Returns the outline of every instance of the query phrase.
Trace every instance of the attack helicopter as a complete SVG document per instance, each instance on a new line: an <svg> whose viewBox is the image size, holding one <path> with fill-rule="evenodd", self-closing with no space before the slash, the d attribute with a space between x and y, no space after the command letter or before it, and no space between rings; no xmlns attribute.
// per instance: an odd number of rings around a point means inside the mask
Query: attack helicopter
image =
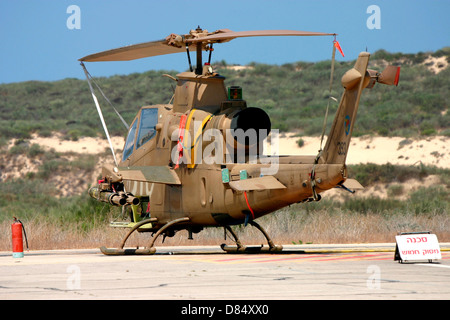
<svg viewBox="0 0 450 320"><path fill-rule="evenodd" d="M187 34L172 34L160 40L122 47L89 55L79 59L86 74L90 89L114 157L114 164L103 166L99 183L89 189L89 195L97 200L129 209L130 221L112 223L115 226L131 228L118 248L101 247L101 252L107 255L152 254L156 252L155 241L159 236L170 237L180 230L187 230L189 239L207 227L221 227L233 237L236 246L220 245L225 252L280 252L283 246L276 245L256 219L292 204L320 200L322 192L337 187L351 192L362 187L357 181L347 177L346 159L362 91L378 83L398 85L400 71L399 67L389 66L382 72L368 69L370 53L361 51L354 66L343 75L341 82L344 90L324 147L321 145L317 155L288 156L275 154L276 146L270 119L265 110L248 106L242 95L242 88L233 86L226 88L224 82L225 78L211 69L211 58L214 45L228 42L236 38L266 36L333 36L333 67L336 48L343 53L333 33L286 30L233 31L226 29L209 32L198 27ZM94 93L90 76L83 62L125 61L173 53L186 53L190 70L173 76L165 75L177 84L170 104L143 106L130 125L120 161L116 158L97 98ZM249 224L262 232L268 244L254 248L243 244L230 226ZM152 240L145 248L125 248L126 240L135 232L152 232ZM196 51L196 67L192 66L191 51ZM203 63L203 52L209 53L207 62ZM271 152L265 152L269 138ZM333 72L332 66L330 89Z"/></svg>

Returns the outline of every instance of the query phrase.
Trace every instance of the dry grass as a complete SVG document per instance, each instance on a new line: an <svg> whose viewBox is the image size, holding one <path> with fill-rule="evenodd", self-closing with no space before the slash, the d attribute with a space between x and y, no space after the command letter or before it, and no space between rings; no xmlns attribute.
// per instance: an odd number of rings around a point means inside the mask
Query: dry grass
<svg viewBox="0 0 450 320"><path fill-rule="evenodd" d="M309 212L303 211L295 213L293 209L285 209L257 220L277 244L334 243L374 243L395 242L395 235L399 232L431 231L437 235L440 242L450 242L450 216L446 214L425 214L421 215L411 214L360 214L339 209L328 212L324 210ZM74 223L61 227L39 219L35 219L25 223L30 250L59 249L97 248L103 245L110 247L117 247L128 229L110 227L106 224L99 224L89 231L84 231L81 225ZM167 238L164 244L161 243L162 237L157 241L157 246L166 245L219 245L224 242L232 243L232 238L228 235L225 242L223 228L207 228L198 234L194 234L194 240L187 240L187 231L180 231L172 238ZM256 245L266 243L265 239L259 231L250 225L233 227L243 243ZM0 251L11 251L11 232L10 222L1 222L1 229L9 231L1 233L0 240ZM127 247L136 246L146 246L151 240L151 235L147 233L135 234L127 241Z"/></svg>
<svg viewBox="0 0 450 320"><path fill-rule="evenodd" d="M370 243L395 242L395 235L401 232L432 231L437 234L441 241L450 241L450 216L443 214L416 215L412 214L388 215L375 213L361 214L338 209L331 214L323 210L311 213L303 216L302 221L296 217L291 215L283 224L280 229L277 217L289 216L282 212L278 213L272 217L267 217L268 222L266 224L268 232L272 231L274 239L281 243L303 242L304 243Z"/></svg>

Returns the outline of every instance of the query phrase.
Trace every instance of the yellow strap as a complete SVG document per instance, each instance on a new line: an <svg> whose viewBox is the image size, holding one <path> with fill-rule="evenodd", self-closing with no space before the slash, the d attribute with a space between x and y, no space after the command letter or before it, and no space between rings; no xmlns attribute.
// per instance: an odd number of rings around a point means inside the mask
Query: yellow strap
<svg viewBox="0 0 450 320"><path fill-rule="evenodd" d="M201 127L196 132L192 147L191 148L191 161L189 165L188 163L188 168L194 168L195 166L195 156L196 148L198 141L198 140L201 136L205 127L208 122L212 117L212 115L210 114L203 119Z"/></svg>
<svg viewBox="0 0 450 320"><path fill-rule="evenodd" d="M192 109L188 117L188 119L186 123L185 129L188 133L189 131L190 125L193 115L196 110L197 109ZM187 140L191 140L189 139L183 139L183 148L188 151Z"/></svg>
<svg viewBox="0 0 450 320"><path fill-rule="evenodd" d="M204 129L209 120L212 118L212 114L208 114L202 121L202 126L198 129L196 133L193 141L192 141L190 146L188 146L187 141L190 139L184 139L183 142L183 149L187 151L191 150L190 155L190 159L187 159L187 167L190 168L194 168L195 166L195 154L196 146L198 142L198 140L203 132ZM188 133L189 131L190 125L193 118L194 112L195 114L196 109L192 109L188 117L185 129ZM185 153L186 157L189 157L189 153Z"/></svg>

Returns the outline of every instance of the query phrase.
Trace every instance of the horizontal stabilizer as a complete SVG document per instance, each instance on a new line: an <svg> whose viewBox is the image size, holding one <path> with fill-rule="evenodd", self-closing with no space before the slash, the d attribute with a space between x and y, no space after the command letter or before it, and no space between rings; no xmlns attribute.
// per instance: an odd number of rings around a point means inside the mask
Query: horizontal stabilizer
<svg viewBox="0 0 450 320"><path fill-rule="evenodd" d="M230 181L229 184L232 189L239 191L265 190L272 189L282 189L287 188L273 176L264 176L262 177L254 178L242 180Z"/></svg>
<svg viewBox="0 0 450 320"><path fill-rule="evenodd" d="M343 184L346 188L354 190L361 190L365 188L356 180L354 179L346 179L346 180Z"/></svg>

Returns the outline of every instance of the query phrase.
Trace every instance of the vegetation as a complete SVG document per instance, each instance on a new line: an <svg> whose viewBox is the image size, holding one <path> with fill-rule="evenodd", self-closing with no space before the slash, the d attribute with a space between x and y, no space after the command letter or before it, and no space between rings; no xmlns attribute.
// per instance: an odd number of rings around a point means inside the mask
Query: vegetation
<svg viewBox="0 0 450 320"><path fill-rule="evenodd" d="M264 217L260 221L277 241L288 244L304 242L323 243L338 243L371 241L378 242L392 242L397 232L434 231L442 242L450 241L450 187L450 170L424 166L415 168L388 165L358 165L349 167L350 177L357 177L366 184L380 182L394 186L399 182L415 177L425 177L431 174L440 176L442 183L428 188L422 187L410 193L405 200L400 200L395 193L384 199L375 197L363 198L342 191L343 201L333 200L326 196L319 202L296 204ZM120 208L93 200L84 192L80 195L59 198L54 196L55 192L54 187L44 177L35 176L0 183L0 225L7 227L11 223L13 216L19 217L32 232L27 231L33 249L95 247L109 243L114 244L124 236L125 231L107 227L109 222L123 218ZM223 240L223 229L206 229L196 237L196 243L217 244ZM258 233L237 227L237 231L242 233L242 238L252 242ZM165 242L169 245L186 244L186 234L182 233L175 238ZM9 250L9 240L7 232L0 235L0 250ZM138 235L142 238L149 235ZM147 243L148 239L140 243Z"/></svg>
<svg viewBox="0 0 450 320"><path fill-rule="evenodd" d="M395 89L381 85L372 90L367 90L362 99L354 131L354 135L375 134L386 136L409 136L442 134L450 135L449 125L450 121L448 89L450 85L450 67L435 75L423 62L428 55L436 57L450 57L450 47L432 53L404 54L398 53L392 54L380 49L372 55L370 67L382 71L387 63L402 66L399 86ZM325 111L329 95L328 91L331 61L324 61L316 63L297 62L279 66L253 63L247 68L239 71L228 68L225 61L216 63L216 70L227 78L226 84L243 86L244 97L250 106L260 107L270 114L274 128L284 131L297 131L305 135L317 135L321 133ZM95 136L102 133L86 80L66 79L54 82L32 81L0 85L0 139L27 138L34 132L44 137L55 131L64 133L67 139L76 139L81 136ZM161 70L95 79L109 99L127 121L131 122L140 106L161 103L168 103L173 93L170 80L161 76L165 73L176 75L174 71ZM102 98L101 101L111 135L124 135L124 127L109 105ZM336 62L333 88L331 95L338 99L342 93L340 78L355 62ZM338 106L333 102L330 109L329 125Z"/></svg>
<svg viewBox="0 0 450 320"><path fill-rule="evenodd" d="M86 81L73 78L54 82L33 81L0 85L0 152L10 138L16 138L15 145L7 151L10 157L24 157L41 163L37 172L19 178L0 181L0 224L6 228L14 216L19 217L26 225L34 227L29 237L46 239L57 234L59 240L53 240L52 247L96 246L108 243L103 237L108 231L103 231L110 220L122 218L121 209L90 199L87 193L66 197L60 197L52 178L68 171L92 174L98 158L94 156L66 155L41 149L38 145L31 145L26 141L34 132L45 137L56 131L63 133L66 139L75 140L83 136L103 135ZM295 205L263 218L261 222L270 229L281 230L278 239L285 243L369 241L392 241L392 238L368 238L364 231L373 235L377 232L393 234L399 231L420 231L431 228L440 234L440 241L450 241L449 201L450 197L450 170L427 166L405 166L368 164L349 166L349 175L366 186L380 183L389 186L387 199L371 197L363 199L344 193L345 201L328 200L326 196L321 202ZM448 89L450 85L450 67L434 75L424 63L427 56L450 58L450 47L432 53L394 54L381 50L373 54L370 67L381 71L387 63L402 65L399 88L378 85L363 96L354 130L354 135L404 136L400 148L408 145L414 136L442 134L450 137L450 122ZM329 95L328 86L331 61L312 63L299 62L280 66L252 63L248 68L238 71L228 68L225 61L216 64L217 71L227 77L226 85L241 85L248 105L263 108L271 117L273 127L285 131L298 131L298 135L318 135L322 132L323 119ZM168 103L173 93L170 81L162 77L162 73L177 74L172 71L150 71L96 79L105 93L127 122L131 122L140 106L161 103ZM405 191L401 184L412 178L423 179L430 175L438 175L441 181L439 185L416 190L400 200ZM111 135L125 135L123 125L104 100L102 105ZM336 62L332 96L339 98L342 92L339 79L355 62ZM8 232L0 236L0 250L9 250ZM338 104L332 102L328 125L328 129ZM214 237L220 238L224 235L221 229ZM92 239L89 245L80 239ZM302 146L304 142L300 137L297 145ZM50 248L45 244L33 248ZM113 239L120 239L121 235L114 234ZM199 237L207 241L200 232Z"/></svg>
<svg viewBox="0 0 450 320"><path fill-rule="evenodd" d="M383 136L403 136L434 135L438 133L448 134L448 123L450 123L450 115L447 111L449 105L448 88L450 84L450 67L436 75L428 69L426 65L422 64L426 56L423 52L415 55L401 54L391 54L381 50L372 55L369 67L382 72L387 63L402 66L399 86L393 90L390 86L378 85L373 89L366 90L361 101L358 117L354 130L355 135L375 134ZM250 69L235 71L228 69L219 72L226 76L230 84L243 86L245 99L252 105L265 109L271 117L274 127L284 131L298 130L305 135L319 135L321 131L329 94L328 87L331 65L331 60L317 63L308 63L300 62L278 66L252 63ZM342 90L339 79L355 63L351 62L336 62L333 89L331 95L339 100ZM329 129L334 113L337 109L337 103L332 103L328 123ZM450 60L450 47L439 51Z"/></svg>
<svg viewBox="0 0 450 320"><path fill-rule="evenodd" d="M390 183L400 183L405 182L410 179L417 179L421 180L430 175L437 175L440 177L442 185L446 186L446 188L450 188L450 170L446 169L443 169L431 166L426 166L422 164L418 166L409 166L393 165L389 163L382 165L376 165L372 163L367 164L353 165L349 166L350 177L353 177L363 185L372 185L375 183L381 183L385 184Z"/></svg>
<svg viewBox="0 0 450 320"><path fill-rule="evenodd" d="M428 189L420 189L412 193L406 201L390 199L348 197L344 203L325 199L316 203L296 204L261 218L258 222L262 224L277 243L285 244L318 243L351 243L374 242L393 242L395 234L402 232L433 231L442 243L450 241L449 190L441 187L433 187ZM19 187L25 187L27 191L19 195L14 199L22 202L16 202L0 209L11 214L1 216L0 225L7 231L12 221L12 212L21 219L26 229L31 250L46 249L89 248L105 245L117 246L127 231L108 227L109 221L121 218L120 209L92 200L85 194L68 198L56 199L40 194L34 195L36 202L31 204L26 198L32 188L26 183ZM219 228L207 228L196 236L193 242L188 241L186 232L180 232L175 238L166 240L165 245L200 244L218 245L223 242L223 230ZM251 227L238 226L234 228L243 242L250 244L264 243L264 238ZM148 245L150 234L140 234L129 240L128 245ZM0 250L10 250L10 236L8 232L0 234Z"/></svg>

